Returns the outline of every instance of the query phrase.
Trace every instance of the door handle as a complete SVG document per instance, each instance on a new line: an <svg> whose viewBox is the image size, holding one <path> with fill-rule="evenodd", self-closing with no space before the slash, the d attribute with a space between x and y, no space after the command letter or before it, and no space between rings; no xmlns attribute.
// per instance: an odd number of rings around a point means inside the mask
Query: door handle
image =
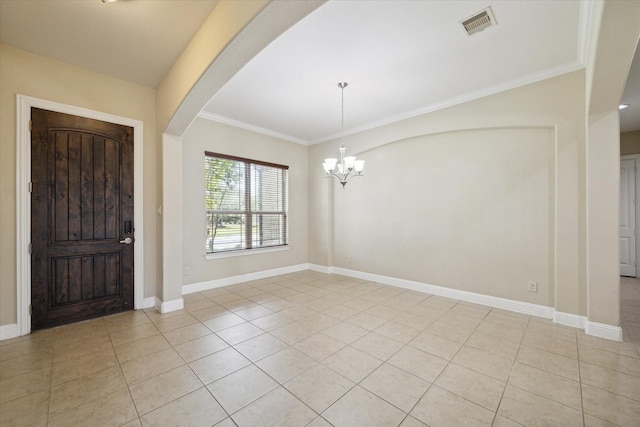
<svg viewBox="0 0 640 427"><path fill-rule="evenodd" d="M120 241L120 243L130 245L133 241L133 239L129 237L124 238L126 239Z"/></svg>

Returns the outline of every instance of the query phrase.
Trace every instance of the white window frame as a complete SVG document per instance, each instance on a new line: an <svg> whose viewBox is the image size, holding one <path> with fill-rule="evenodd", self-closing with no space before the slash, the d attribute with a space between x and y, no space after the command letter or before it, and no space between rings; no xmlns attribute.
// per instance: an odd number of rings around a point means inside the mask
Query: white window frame
<svg viewBox="0 0 640 427"><path fill-rule="evenodd" d="M283 209L279 211L260 211L252 210L252 204L250 199L247 198L246 209L241 211L221 210L217 213L227 213L233 215L244 215L250 222L252 215L262 214L269 215L282 215L284 220L284 226L282 239L285 243L276 245L253 247L238 249L224 250L216 252L209 252L205 243L205 259L213 259L231 257L244 255L283 251L288 250L289 235L288 231L288 166L252 159L205 151L205 159L210 158L215 158L233 161L243 163L247 169L251 169L251 165L257 165L283 170L283 180L282 182L284 199L283 202ZM244 192L249 198L251 195L250 187L251 181L250 179L245 182L246 187ZM210 238L208 231L205 231L205 242ZM205 205L205 215L209 216L210 210ZM207 230L209 224L207 218ZM245 231L249 235L249 231Z"/></svg>

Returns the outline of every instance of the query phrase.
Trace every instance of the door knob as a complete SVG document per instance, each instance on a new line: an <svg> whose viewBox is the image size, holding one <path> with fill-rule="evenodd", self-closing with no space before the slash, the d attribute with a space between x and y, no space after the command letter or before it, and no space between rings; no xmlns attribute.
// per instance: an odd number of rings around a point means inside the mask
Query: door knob
<svg viewBox="0 0 640 427"><path fill-rule="evenodd" d="M132 243L133 241L133 239L129 237L125 238L125 239L120 241L120 243L126 244L128 245Z"/></svg>

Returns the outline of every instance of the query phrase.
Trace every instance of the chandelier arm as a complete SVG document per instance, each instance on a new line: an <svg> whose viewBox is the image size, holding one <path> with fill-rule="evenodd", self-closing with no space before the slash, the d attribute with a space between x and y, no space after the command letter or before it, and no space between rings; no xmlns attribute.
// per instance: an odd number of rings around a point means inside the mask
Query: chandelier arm
<svg viewBox="0 0 640 427"><path fill-rule="evenodd" d="M331 173L326 175L327 178L332 177L336 178L339 182L339 183L343 185L343 187L346 185L348 178L346 178L337 174L333 173Z"/></svg>

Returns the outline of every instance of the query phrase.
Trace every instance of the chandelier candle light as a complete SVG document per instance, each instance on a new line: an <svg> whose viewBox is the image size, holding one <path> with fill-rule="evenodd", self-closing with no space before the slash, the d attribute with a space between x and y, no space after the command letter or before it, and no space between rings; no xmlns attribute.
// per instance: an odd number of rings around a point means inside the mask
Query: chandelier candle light
<svg viewBox="0 0 640 427"><path fill-rule="evenodd" d="M337 84L341 88L342 98L342 128L341 147L339 148L340 156L339 163L337 158L328 158L324 160L323 165L325 173L325 177L335 177L344 188L350 178L356 176L362 176L365 160L357 160L356 156L345 156L346 152L346 149L344 145L344 88L348 86L347 82L342 82Z"/></svg>

